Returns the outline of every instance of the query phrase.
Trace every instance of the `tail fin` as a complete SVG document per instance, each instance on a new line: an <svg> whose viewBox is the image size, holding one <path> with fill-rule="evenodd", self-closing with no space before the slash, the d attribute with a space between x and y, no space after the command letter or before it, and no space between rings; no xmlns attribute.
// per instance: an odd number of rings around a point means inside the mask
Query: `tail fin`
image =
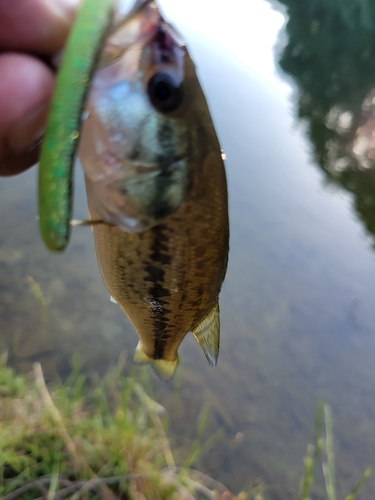
<svg viewBox="0 0 375 500"><path fill-rule="evenodd" d="M134 356L133 361L138 364L150 364L155 373L161 380L166 381L172 378L177 367L179 362L178 355L174 361L169 361L162 359L153 359L149 357L143 352L141 342L138 342L135 352Z"/></svg>

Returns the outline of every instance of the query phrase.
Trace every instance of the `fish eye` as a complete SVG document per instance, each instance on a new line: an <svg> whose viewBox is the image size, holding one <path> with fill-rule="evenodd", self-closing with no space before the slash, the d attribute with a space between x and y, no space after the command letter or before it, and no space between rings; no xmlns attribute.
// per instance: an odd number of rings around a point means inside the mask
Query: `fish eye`
<svg viewBox="0 0 375 500"><path fill-rule="evenodd" d="M164 113L172 112L177 110L181 104L183 99L183 87L177 83L173 76L165 72L156 72L150 79L147 86L148 95L152 104L157 111Z"/></svg>

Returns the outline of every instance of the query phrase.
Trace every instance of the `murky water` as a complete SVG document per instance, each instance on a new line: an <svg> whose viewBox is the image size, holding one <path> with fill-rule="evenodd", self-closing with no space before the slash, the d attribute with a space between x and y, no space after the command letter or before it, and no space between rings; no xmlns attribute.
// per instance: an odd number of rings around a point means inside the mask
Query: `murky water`
<svg viewBox="0 0 375 500"><path fill-rule="evenodd" d="M181 362L174 385L165 385L151 375L157 396L170 412L172 428L177 432L175 447L184 458L195 436L198 416L206 403L210 409L206 437L221 427L223 434L197 465L236 491L259 478L271 485L274 498L295 498L302 472L302 459L308 442L312 442L316 401L320 395L333 409L339 496L345 495L367 466L375 463L375 259L372 241L354 209L352 194L328 182L325 173L313 162L313 146L307 141L305 129L294 119L297 107L291 100L291 88L274 73L271 49L283 18L261 0L254 0L247 13L251 22L247 35L242 29L227 32L229 54L216 46L215 32L208 30L204 38L185 26L212 112L227 160L230 205L231 245L228 273L221 296L222 340L218 367L211 370L193 336L186 337L179 351ZM0 180L0 349L9 348L11 362L20 369L28 369L31 362L39 358L50 378L68 371L72 353L80 351L85 369L103 373L123 349L130 353L128 370L138 371L129 362L138 338L119 308L110 302L98 270L91 231L87 228L75 228L70 246L63 255L51 255L40 242L36 217L36 169L18 177ZM76 218L86 218L85 194L81 173L76 172ZM267 28L258 34L261 57L250 30L258 18ZM235 9L223 14L229 26L234 26L240 11ZM375 485L370 479L361 498L368 498ZM47 302L44 306L35 283L39 285ZM224 20L218 16L216 28L224 29ZM197 30L205 24L200 19Z"/></svg>

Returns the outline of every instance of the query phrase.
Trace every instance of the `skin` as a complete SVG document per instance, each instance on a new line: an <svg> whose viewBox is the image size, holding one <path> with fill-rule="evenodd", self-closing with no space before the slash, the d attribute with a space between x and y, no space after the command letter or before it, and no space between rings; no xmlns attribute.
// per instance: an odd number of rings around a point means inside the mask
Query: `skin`
<svg viewBox="0 0 375 500"><path fill-rule="evenodd" d="M35 164L39 155L39 144L45 128L49 104L54 90L55 72L53 60L63 47L75 14L76 0L5 0L0 0L0 167L0 175L6 176L18 174Z"/></svg>

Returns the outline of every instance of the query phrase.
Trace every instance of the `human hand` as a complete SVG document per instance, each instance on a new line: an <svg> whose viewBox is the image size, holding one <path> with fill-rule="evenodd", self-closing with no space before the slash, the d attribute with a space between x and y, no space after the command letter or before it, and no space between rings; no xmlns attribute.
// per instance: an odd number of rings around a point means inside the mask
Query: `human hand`
<svg viewBox="0 0 375 500"><path fill-rule="evenodd" d="M0 0L0 175L13 175L23 171L36 163L39 153L39 145L45 128L49 105L54 88L55 75L51 61L62 48L67 37L74 16L77 0Z"/></svg>

